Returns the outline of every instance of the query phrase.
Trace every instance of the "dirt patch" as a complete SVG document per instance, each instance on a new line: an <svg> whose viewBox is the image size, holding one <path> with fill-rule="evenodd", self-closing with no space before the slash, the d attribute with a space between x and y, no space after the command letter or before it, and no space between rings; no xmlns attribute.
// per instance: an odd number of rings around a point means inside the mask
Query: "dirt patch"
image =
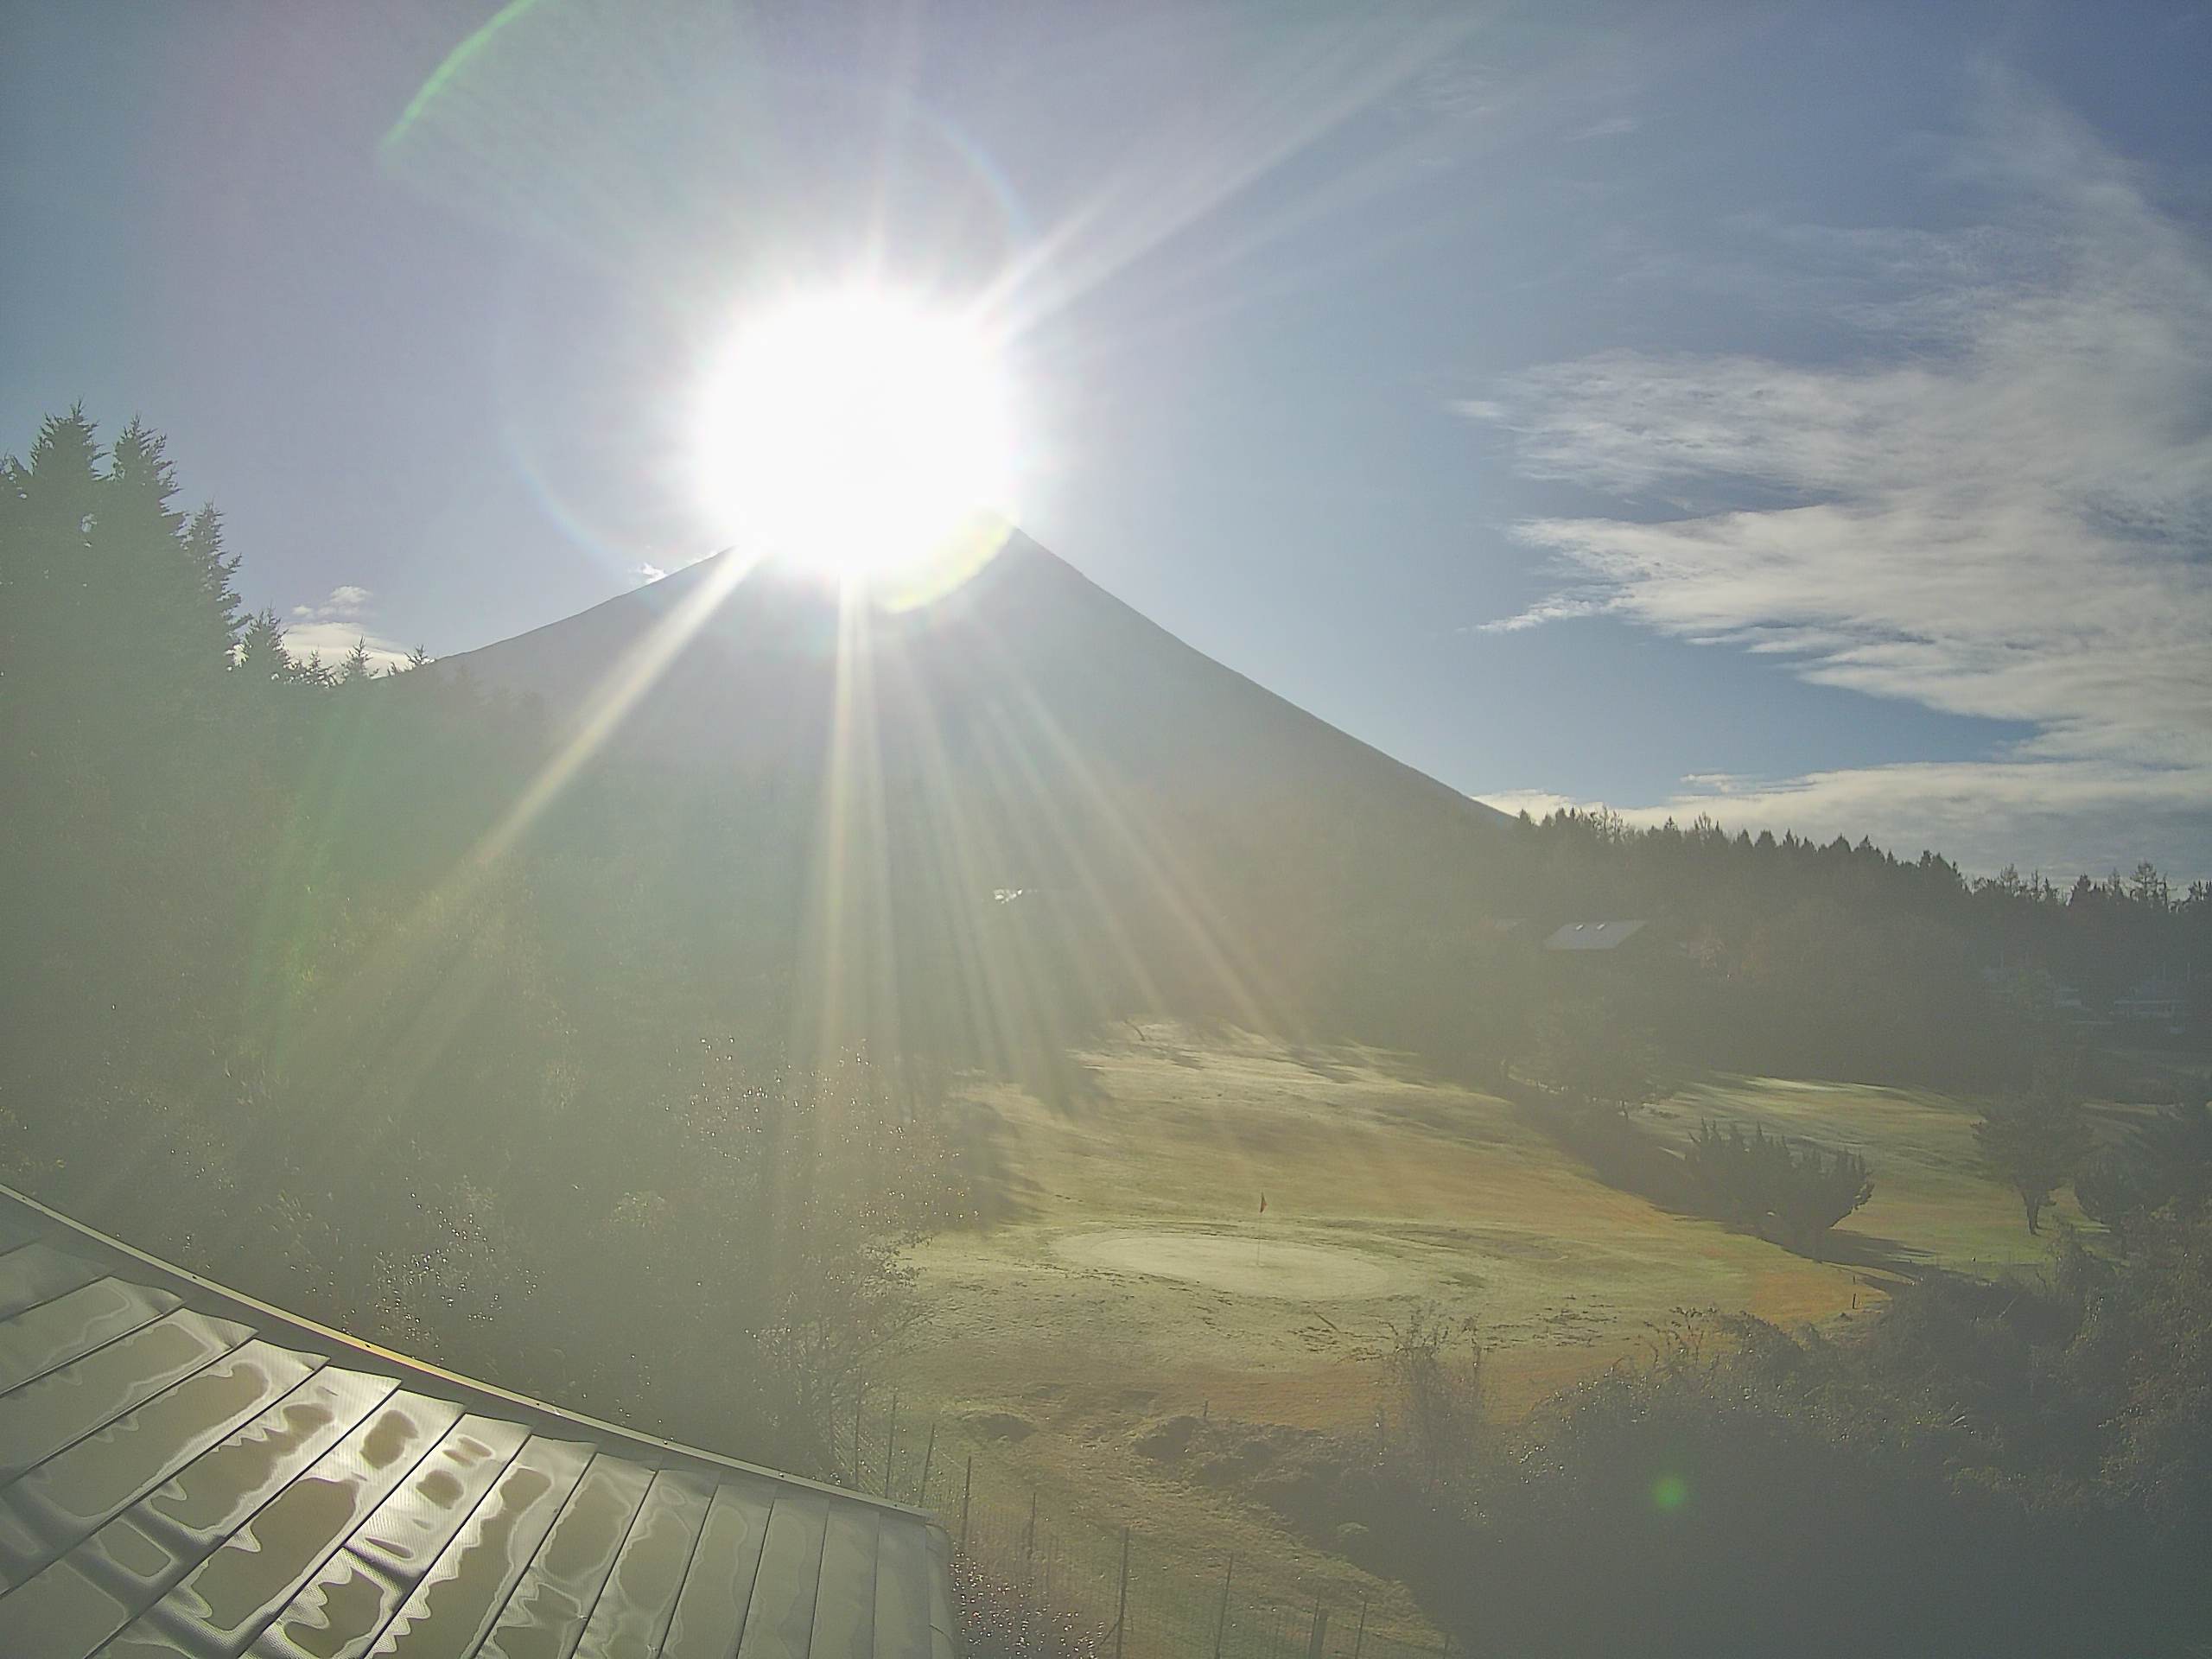
<svg viewBox="0 0 2212 1659"><path fill-rule="evenodd" d="M1028 1420L1011 1412L991 1410L973 1410L961 1414L960 1420L968 1428L986 1440L1019 1442L1035 1432L1036 1426Z"/></svg>
<svg viewBox="0 0 2212 1659"><path fill-rule="evenodd" d="M1141 1455L1160 1461L1173 1461L1181 1459L1203 1427L1199 1418L1187 1414L1177 1414L1148 1424L1133 1439L1133 1448Z"/></svg>
<svg viewBox="0 0 2212 1659"><path fill-rule="evenodd" d="M1399 1277L1389 1265L1351 1248L1169 1229L1115 1229L1076 1234L1053 1241L1054 1253L1071 1264L1181 1281L1235 1294L1304 1301L1374 1298L1391 1294Z"/></svg>

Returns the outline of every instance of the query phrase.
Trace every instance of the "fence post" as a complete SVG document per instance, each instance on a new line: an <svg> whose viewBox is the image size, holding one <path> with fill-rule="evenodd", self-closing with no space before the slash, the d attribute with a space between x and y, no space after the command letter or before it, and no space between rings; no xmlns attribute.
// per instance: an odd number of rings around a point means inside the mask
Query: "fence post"
<svg viewBox="0 0 2212 1659"><path fill-rule="evenodd" d="M961 1507L960 1546L964 1554L969 1534L969 1503L972 1489L973 1452L967 1455Z"/></svg>
<svg viewBox="0 0 2212 1659"><path fill-rule="evenodd" d="M1225 1567L1217 1618L1214 1659L1219 1659L1222 1653L1231 1584L1233 1578L1234 1557L1232 1554L1228 1559Z"/></svg>
<svg viewBox="0 0 2212 1659"><path fill-rule="evenodd" d="M1369 1598L1363 1594L1360 1608L1354 1647L1351 1659L1358 1659L1363 1644L1364 1626L1368 1611Z"/></svg>
<svg viewBox="0 0 2212 1659"><path fill-rule="evenodd" d="M1038 1502L1037 1489L1033 1485L1029 1519L1025 1536L1025 1549L1024 1569L1026 1591L1033 1581L1033 1564Z"/></svg>
<svg viewBox="0 0 2212 1659"><path fill-rule="evenodd" d="M1124 1643L1130 1542L1130 1529L1125 1524L1122 1534L1115 1646L1116 1659L1122 1659Z"/></svg>
<svg viewBox="0 0 2212 1659"><path fill-rule="evenodd" d="M925 1507L927 1486L933 1459L934 1441L937 1431L937 1420L933 1417L930 1427L918 1495L918 1507Z"/></svg>
<svg viewBox="0 0 2212 1659"><path fill-rule="evenodd" d="M1307 1659L1321 1659L1327 1623L1327 1611L1317 1594L1311 1626L1307 1650Z"/></svg>
<svg viewBox="0 0 2212 1659"><path fill-rule="evenodd" d="M898 1392L894 1389L890 1412L887 1438L883 1494L887 1500L891 1497L892 1461L897 1428L899 1397Z"/></svg>
<svg viewBox="0 0 2212 1659"><path fill-rule="evenodd" d="M856 1491L864 1490L861 1460L861 1421L864 1395L864 1382L856 1382L852 1466L854 1486Z"/></svg>

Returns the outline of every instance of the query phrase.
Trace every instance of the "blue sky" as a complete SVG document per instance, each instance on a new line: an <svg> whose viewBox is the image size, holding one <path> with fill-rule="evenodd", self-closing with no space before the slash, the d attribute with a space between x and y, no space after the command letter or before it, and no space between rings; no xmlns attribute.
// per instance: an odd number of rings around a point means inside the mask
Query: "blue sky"
<svg viewBox="0 0 2212 1659"><path fill-rule="evenodd" d="M696 366L765 285L836 278L861 263L954 295L996 283L1020 325L1024 524L1042 541L1195 645L1451 785L1507 804L1568 800L1945 849L1975 868L2212 867L2212 14L2185 7L814 7L535 0L480 35L493 7L71 6L16 15L0 76L10 350L0 357L0 447L22 450L40 414L79 400L111 427L137 411L168 432L188 490L225 507L253 601L277 605L306 639L456 652L569 613L709 550L677 460Z"/></svg>

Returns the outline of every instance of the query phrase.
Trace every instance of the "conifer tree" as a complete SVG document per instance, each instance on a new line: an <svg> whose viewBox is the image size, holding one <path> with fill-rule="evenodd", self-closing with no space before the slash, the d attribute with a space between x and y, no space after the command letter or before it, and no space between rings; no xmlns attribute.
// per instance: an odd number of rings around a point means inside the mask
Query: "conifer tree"
<svg viewBox="0 0 2212 1659"><path fill-rule="evenodd" d="M186 516L173 505L178 486L162 438L136 419L118 436L91 524L87 550L97 615L92 621L109 639L125 671L118 676L117 690L168 703L213 687L234 642L235 600L225 582L211 592L211 569L219 568L220 544L195 546L187 532Z"/></svg>
<svg viewBox="0 0 2212 1659"><path fill-rule="evenodd" d="M72 658L80 632L89 570L85 554L85 536L99 494L97 434L79 408L65 416L48 417L41 426L27 466L10 456L4 461L5 487L0 490L0 680L13 698L34 697L54 684L56 673Z"/></svg>
<svg viewBox="0 0 2212 1659"><path fill-rule="evenodd" d="M186 526L184 540L187 555L200 579L203 594L226 644L235 645L245 623L241 600L233 585L238 562L238 556L226 553L220 514L212 503L207 503L193 514Z"/></svg>
<svg viewBox="0 0 2212 1659"><path fill-rule="evenodd" d="M232 658L233 669L248 683L264 684L292 683L297 677L297 669L285 646L283 634L272 607L265 607L245 620Z"/></svg>

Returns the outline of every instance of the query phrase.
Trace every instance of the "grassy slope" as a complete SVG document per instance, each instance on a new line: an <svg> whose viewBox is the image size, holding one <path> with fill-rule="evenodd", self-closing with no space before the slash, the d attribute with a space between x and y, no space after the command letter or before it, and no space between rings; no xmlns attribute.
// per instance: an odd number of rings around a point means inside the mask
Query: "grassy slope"
<svg viewBox="0 0 2212 1659"><path fill-rule="evenodd" d="M1745 1308L1788 1323L1844 1313L1865 1287L1851 1269L1815 1264L1602 1186L1494 1097L1421 1080L1371 1052L1296 1054L1268 1042L1153 1027L1130 1043L1085 1057L1096 1096L1067 1114L1003 1087L980 1093L1020 1216L993 1229L934 1239L917 1256L932 1318L906 1384L946 1414L988 1409L1018 1414L1037 1431L1019 1445L987 1446L977 1475L1000 1488L1030 1480L1104 1520L1185 1545L1200 1563L1235 1548L1245 1571L1274 1579L1286 1599L1325 1592L1341 1605L1376 1593L1377 1628L1419 1629L1402 1594L1282 1535L1261 1516L1133 1453L1129 1441L1146 1421L1174 1411L1325 1427L1370 1421L1378 1395L1376 1354L1389 1322L1423 1299L1475 1318L1491 1353L1497 1400L1510 1410L1640 1345L1645 1327L1679 1305ZM1345 1255L1354 1294L1311 1295L1312 1278L1289 1274L1268 1294L1265 1273L1237 1272L1236 1288L1140 1272L1146 1234L1312 1246Z"/></svg>
<svg viewBox="0 0 2212 1659"><path fill-rule="evenodd" d="M1685 1086L1647 1116L1653 1131L1686 1141L1703 1119L1732 1120L1859 1151L1869 1160L1876 1192L1869 1205L1838 1230L1840 1255L1856 1239L1870 1252L1968 1269L2031 1263L2043 1259L2047 1243L2026 1233L2018 1200L1982 1173L1971 1131L1980 1109L1969 1103L1928 1091L1756 1077L1721 1077ZM2045 1214L2046 1227L2059 1221L2094 1230L2065 1192Z"/></svg>
<svg viewBox="0 0 2212 1659"><path fill-rule="evenodd" d="M1402 1592L1285 1535L1266 1516L1132 1451L1143 1424L1173 1412L1329 1427L1370 1421L1379 1395L1376 1357L1389 1323L1423 1300L1475 1319L1486 1347L1494 1405L1508 1413L1643 1344L1646 1329L1679 1306L1747 1310L1786 1324L1844 1317L1886 1276L1843 1264L1819 1264L1604 1186L1496 1097L1421 1078L1386 1054L1296 1052L1260 1039L1153 1025L1122 1045L1082 1057L1096 1093L1065 1113L1006 1086L975 1095L1018 1213L993 1229L935 1238L916 1256L932 1318L905 1379L909 1397L941 1414L949 1459L977 1451L977 1489L1015 1505L1033 1484L1051 1510L1077 1511L1186 1554L1198 1580L1234 1550L1241 1582L1267 1581L1285 1602L1323 1595L1339 1606L1374 1596L1373 1628L1419 1637L1424 1626ZM1738 1118L1864 1150L1873 1168L1877 1196L1840 1239L1838 1255L1974 1267L2035 1262L2044 1247L2024 1232L2015 1200L1980 1175L1971 1140L1974 1108L1937 1094L1735 1077L1688 1084L1643 1120L1649 1133L1686 1138L1703 1116ZM1162 1275L1192 1239L1232 1269L1213 1284ZM1271 1273L1266 1251L1283 1243L1331 1253L1340 1270ZM1016 1444L962 1429L960 1413L1011 1413L1035 1431ZM2054 1215L2081 1222L2068 1194Z"/></svg>

